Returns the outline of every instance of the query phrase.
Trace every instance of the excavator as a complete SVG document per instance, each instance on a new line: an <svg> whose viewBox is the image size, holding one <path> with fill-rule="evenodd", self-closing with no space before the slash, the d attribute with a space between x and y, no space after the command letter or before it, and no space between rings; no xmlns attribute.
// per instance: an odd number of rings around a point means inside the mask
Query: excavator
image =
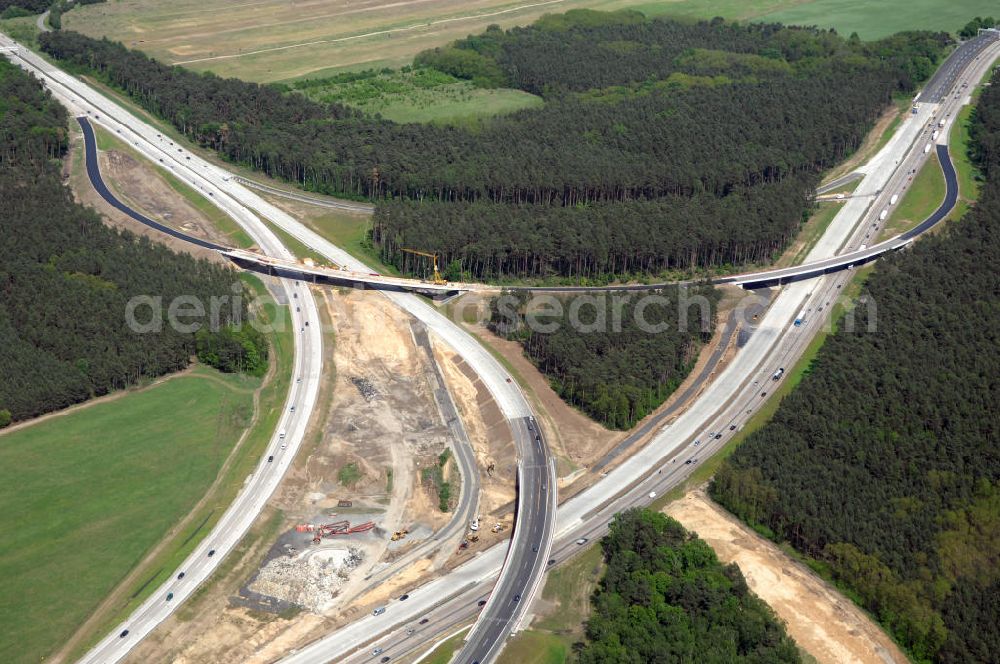
<svg viewBox="0 0 1000 664"><path fill-rule="evenodd" d="M448 283L441 275L438 268L438 258L436 253L432 253L416 250L415 249L401 248L403 252L426 257L431 258L433 262L433 275L432 282L436 285L444 285Z"/></svg>

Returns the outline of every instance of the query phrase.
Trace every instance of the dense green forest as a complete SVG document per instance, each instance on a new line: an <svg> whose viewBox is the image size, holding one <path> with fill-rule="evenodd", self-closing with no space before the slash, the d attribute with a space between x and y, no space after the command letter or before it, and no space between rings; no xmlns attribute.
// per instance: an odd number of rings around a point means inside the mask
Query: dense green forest
<svg viewBox="0 0 1000 664"><path fill-rule="evenodd" d="M991 16L985 17L979 17L977 16L963 27L958 33L961 38L966 39L978 36L978 29L991 28L997 26L997 20Z"/></svg>
<svg viewBox="0 0 1000 664"><path fill-rule="evenodd" d="M669 288L640 295L606 293L569 296L555 300L560 303L556 313L540 310L530 294L506 292L491 301L489 328L498 335L521 342L526 355L547 378L560 397L608 428L628 429L659 406L687 376L697 360L700 348L713 334L719 293L712 286L700 285L692 288Z"/></svg>
<svg viewBox="0 0 1000 664"><path fill-rule="evenodd" d="M52 0L0 0L0 11L5 11L14 7L22 9L29 13L34 14L43 13L52 4Z"/></svg>
<svg viewBox="0 0 1000 664"><path fill-rule="evenodd" d="M337 104L312 101L276 86L265 86L169 67L116 43L69 33L40 35L45 52L97 75L187 135L231 160L321 192L377 201L372 237L386 261L408 270L402 247L438 252L450 275L492 279L567 276L593 279L769 261L797 232L821 173L856 149L894 93L908 92L933 70L951 41L945 33L905 33L872 44L843 39L829 31L768 25L650 20L635 12L608 13L575 11L506 32L496 29L420 56L416 62L486 86L512 86L544 96L546 104L465 127L390 123Z"/></svg>
<svg viewBox="0 0 1000 664"><path fill-rule="evenodd" d="M194 334L179 334L165 323L160 331L136 334L126 325L126 303L135 295L163 296L164 314L175 295L192 295L209 304L211 296L232 295L233 271L175 253L144 238L107 228L94 211L76 204L69 189L62 184L61 161L67 149L67 113L32 76L0 58L0 287L0 424L26 419L187 366L196 349ZM237 312L227 303L220 308L220 321L225 324L237 317L247 320L245 304ZM267 359L267 341L256 336L255 357Z"/></svg>
<svg viewBox="0 0 1000 664"><path fill-rule="evenodd" d="M602 546L608 569L592 599L593 611L586 625L586 642L578 652L581 664L633 664L696 662L741 662L767 664L801 661L796 646L770 608L750 591L737 564L722 565L710 547L674 520L658 512L634 509L616 515Z"/></svg>
<svg viewBox="0 0 1000 664"><path fill-rule="evenodd" d="M861 310L854 330L841 330L828 339L800 386L783 401L770 424L749 438L721 468L712 484L712 495L737 515L807 555L858 598L920 662L1000 662L1000 345L997 334L1000 310L1000 77L998 72L980 99L972 118L972 153L986 179L977 205L944 233L919 240L909 251L882 259L866 286L877 305L877 332L867 332L869 311Z"/></svg>

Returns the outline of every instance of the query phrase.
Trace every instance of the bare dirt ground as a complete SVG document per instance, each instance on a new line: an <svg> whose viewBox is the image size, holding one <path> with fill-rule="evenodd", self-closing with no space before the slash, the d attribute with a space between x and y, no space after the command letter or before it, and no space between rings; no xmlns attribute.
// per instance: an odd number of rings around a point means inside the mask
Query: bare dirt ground
<svg viewBox="0 0 1000 664"><path fill-rule="evenodd" d="M752 590L772 607L779 617L786 622L788 631L797 644L823 664L841 664L848 661L866 664L907 663L907 659L890 638L855 605L803 565L791 558L772 543L759 536L714 502L699 488L667 506L665 512L708 543L724 563L734 562L738 564Z"/></svg>
<svg viewBox="0 0 1000 664"><path fill-rule="evenodd" d="M133 662L262 662L271 660L415 584L431 573L431 560L419 561L366 595L359 596L369 585L364 578L379 562L393 559L446 523L451 515L439 510L437 496L420 482L420 468L436 462L448 442L448 430L440 419L427 378L427 356L417 348L410 332L410 319L376 293L317 288L320 309L337 343L328 343L325 388L320 397L328 412L314 419L305 446L269 505L277 515L273 528L243 542L243 549L200 597L168 621L130 656ZM322 539L321 545L310 544L311 534L294 532L295 524L320 524L349 519L352 525L371 520L378 526L368 533ZM475 408L465 415L474 391L470 383L462 384L460 369L444 360L450 383L458 383L464 423L479 441L490 441L490 429ZM360 564L341 574L337 566L346 556L348 548L361 554ZM390 535L401 528L411 531L405 540L391 544ZM296 608L294 603L311 605L312 610ZM288 592L276 590L274 584L284 584ZM268 570L262 580L258 572L262 567ZM357 469L345 475L345 467Z"/></svg>
<svg viewBox="0 0 1000 664"><path fill-rule="evenodd" d="M93 208L102 215L106 224L115 228L127 230L137 235L145 236L176 251L224 264L229 264L217 252L195 246L157 231L137 222L105 202L92 187L87 176L83 156L83 134L71 124L71 134L69 155L64 163L64 176L78 202ZM124 160L115 159L113 168L108 160L107 153L99 153L102 173L117 193L125 194L131 203L133 190L140 199L156 200L157 209L167 212L175 219L184 219L201 229L207 239L215 239L215 231L202 215L154 174L149 172L149 167L126 156L131 160L133 167L126 170Z"/></svg>
<svg viewBox="0 0 1000 664"><path fill-rule="evenodd" d="M131 206L155 220L194 236L211 241L222 242L227 240L189 202L172 190L145 160L138 160L126 152L118 150L110 150L99 153L101 172L119 196L126 199Z"/></svg>

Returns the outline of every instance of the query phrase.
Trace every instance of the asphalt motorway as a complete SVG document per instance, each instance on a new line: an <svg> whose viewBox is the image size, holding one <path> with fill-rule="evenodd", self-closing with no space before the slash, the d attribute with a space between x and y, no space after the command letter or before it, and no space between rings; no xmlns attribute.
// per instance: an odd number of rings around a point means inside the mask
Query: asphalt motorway
<svg viewBox="0 0 1000 664"><path fill-rule="evenodd" d="M559 506L555 540L550 558L555 566L604 533L614 513L628 507L648 504L687 477L708 456L714 453L744 426L774 390L773 372L792 367L814 336L826 326L850 271L782 286L745 346L685 412L593 486ZM476 598L489 588L490 566L500 564L494 550L489 550L445 577L433 580L417 590L427 597L422 605L394 606L383 616L366 617L285 658L286 664L316 664L329 661L361 662L370 659L372 645L395 658L428 647L430 635L443 635L475 617L481 609ZM871 194L871 201L859 200L846 203L807 257L808 261L824 260L839 253L856 251L874 230L870 216L875 200L899 181L909 182L906 158L914 146L924 146L926 127L933 109L925 104L924 116L910 117L893 138L865 167L860 189ZM997 53L993 50L968 72L969 78L980 76ZM958 106L941 108L946 117ZM794 319L801 316L802 324L793 326Z"/></svg>
<svg viewBox="0 0 1000 664"><path fill-rule="evenodd" d="M951 94L959 77L964 76L967 68L978 58L983 48L997 41L999 35L995 33L984 33L976 37L963 42L938 69L927 83L915 100L919 103L941 103Z"/></svg>
<svg viewBox="0 0 1000 664"><path fill-rule="evenodd" d="M523 455L518 470L518 512L516 516L514 536L523 542L523 546L511 546L496 586L454 664L481 663L492 661L502 647L508 634L512 633L523 616L543 576L537 570L544 570L550 547L555 518L554 502L555 478L554 464L550 459L539 428L533 418L527 417L515 423L516 435L530 440L528 453Z"/></svg>
<svg viewBox="0 0 1000 664"><path fill-rule="evenodd" d="M211 531L180 566L176 573L81 659L82 663L104 664L120 660L204 582L249 529L289 467L302 440L317 398L322 370L322 340L319 325L309 325L308 320L319 322L319 315L311 293L299 282L281 281L279 287L284 290L288 301L293 330L295 350L290 390L275 431L253 473L248 477L242 490ZM136 220L157 227L161 226L115 198L101 177L96 156L96 141L92 127L85 116L79 119L84 135L88 175L97 192L110 204ZM260 247L276 255L290 255L274 234L263 226L246 228ZM202 246L209 244L162 226L165 232Z"/></svg>
<svg viewBox="0 0 1000 664"><path fill-rule="evenodd" d="M333 262L355 272L371 272L369 267L234 180L232 175L183 148L82 81L62 71L0 33L0 46L16 47L16 52L5 54L16 63L35 74L64 106L77 116L85 116L108 128L155 164L190 184L244 227L265 252L280 259L294 259L262 221L260 215ZM156 604L154 611L147 611L145 604L127 620L128 637L116 643L117 634L108 635L86 661L115 662L161 621L203 580L242 536L259 513L298 446L318 388L321 345L318 325L305 326L306 317L318 322L315 305L310 294L304 298L301 316L293 312L294 323L311 342L306 351L297 353L296 371L303 379L309 396L308 407L284 415L288 420L288 450L272 467L282 471L256 473L227 513L239 512L238 528L227 521L214 529L206 541L221 544L197 566L197 574L187 573L171 601ZM538 481L534 466L552 467L547 447L517 423L533 415L527 401L507 370L468 333L421 298L409 293L389 292L384 296L421 322L470 366L494 399L512 431L525 483ZM501 564L498 587L521 583L513 592L521 595L524 606L537 589L545 570L536 557L526 555L533 545L529 537L541 534L549 547L556 505L556 485L550 481L540 503L545 516L534 526L523 520L537 518L540 511L525 503L526 490L519 491L517 505L519 522L514 529L509 546L511 560L536 562L529 574L508 572ZM516 608L502 612L515 624L524 611ZM290 301L297 296L288 281L282 280ZM497 568L490 565L485 569L496 579Z"/></svg>
<svg viewBox="0 0 1000 664"><path fill-rule="evenodd" d="M658 434L651 443L617 468L596 487L568 502L560 511L558 530L561 544L576 530L591 526L605 505L614 500L624 487L633 487L629 494L641 501L644 494L636 492L647 472L663 458L694 444L689 437L701 430L704 424L717 416L724 404L735 403L753 377L767 379L772 361L782 361L782 355L776 355L771 351L806 337L805 333L821 319L816 315L802 327L790 331L789 322L797 310L822 311L824 295L829 296L835 280L830 276L808 285L799 282L785 288L772 305L758 329L736 359L696 403L665 432ZM429 596L421 603L410 604L411 600L398 606L412 605L415 610L388 611L381 622L368 620L357 621L310 648L314 658L305 661L325 661L337 659L375 638L383 629L415 617L421 606L442 608L450 596L464 597L476 584L490 584L503 560L503 551L495 552L491 549L447 577L436 580L425 587ZM860 241L864 227L858 225L860 218L852 208L842 219L835 220L810 257L818 259L837 253L849 231L853 230L854 239ZM195 164L209 172L207 178L198 180L195 186L209 186L212 191L247 198L235 188L219 185L221 175L208 165ZM891 159L899 160L910 146L891 142L881 154L884 171L890 172ZM491 389L508 418L519 408L515 396L495 389L494 384ZM316 239L283 219L274 221L312 246ZM417 302L394 300L411 312L431 307L411 296L394 294ZM130 131L155 132L132 118L124 118ZM172 168L185 166L163 145L159 154L176 164ZM514 536L526 541L531 529L520 529ZM884 180L875 168L873 186ZM683 471L661 471L656 474L676 476ZM707 452L716 443L699 441ZM432 326L437 324L432 314L423 314ZM505 376L503 372L485 379L489 387L489 381ZM73 92L79 92L81 84L73 79ZM102 113L111 108L98 100ZM155 139L144 135L143 141L155 143ZM87 89L88 99L96 94ZM449 330L442 328L442 335L450 334ZM521 445L528 442L517 436ZM550 494L554 497L554 487L550 487ZM477 610L472 606L470 616Z"/></svg>

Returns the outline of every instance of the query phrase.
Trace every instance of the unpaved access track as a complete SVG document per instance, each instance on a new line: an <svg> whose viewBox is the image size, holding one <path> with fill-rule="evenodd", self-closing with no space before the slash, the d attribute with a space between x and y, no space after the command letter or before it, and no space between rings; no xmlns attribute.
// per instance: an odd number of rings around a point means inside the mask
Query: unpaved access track
<svg viewBox="0 0 1000 664"><path fill-rule="evenodd" d="M789 633L796 643L822 664L858 663L863 664L905 664L909 661L895 643L862 610L803 565L786 554L773 543L761 537L709 498L703 488L697 488L666 507L665 512L709 544L723 563L735 562L742 572L751 590L767 603L786 624Z"/></svg>

